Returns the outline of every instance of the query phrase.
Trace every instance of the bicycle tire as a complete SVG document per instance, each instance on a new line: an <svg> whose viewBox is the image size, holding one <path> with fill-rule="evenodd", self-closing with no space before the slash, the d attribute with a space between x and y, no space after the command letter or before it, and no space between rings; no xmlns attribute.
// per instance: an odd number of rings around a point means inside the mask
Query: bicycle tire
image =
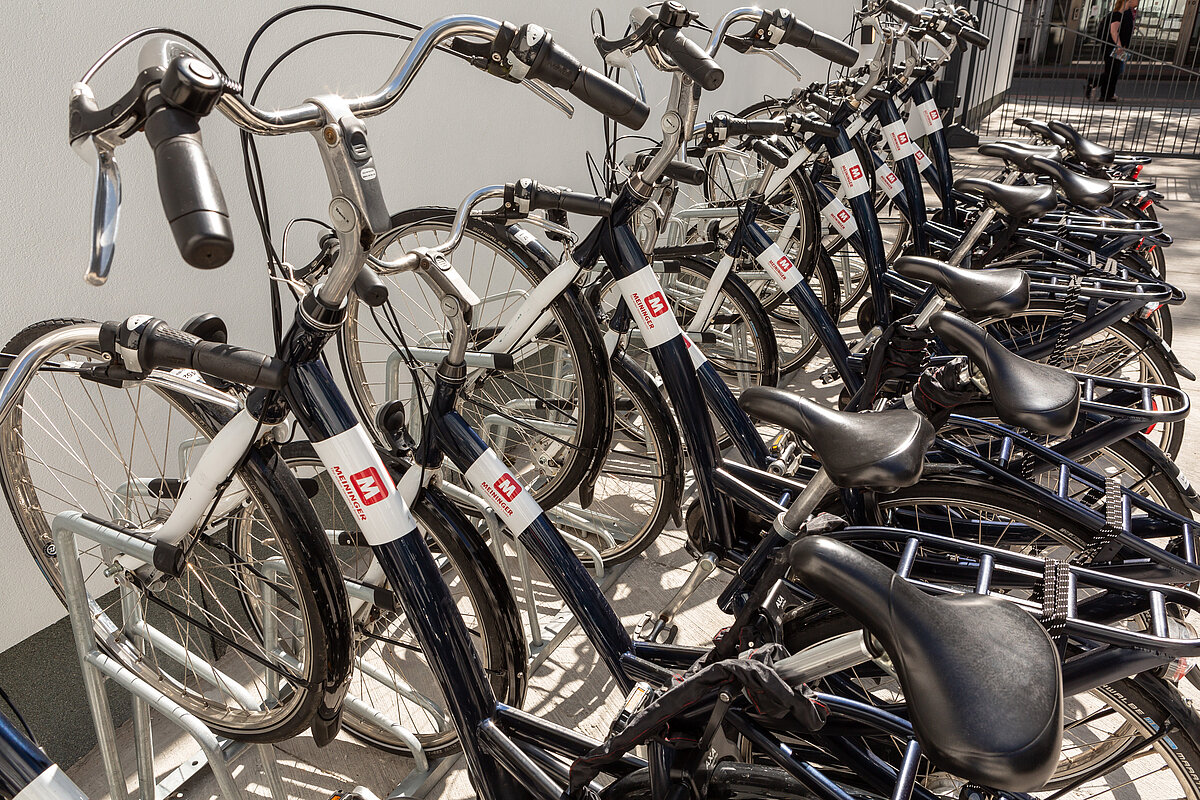
<svg viewBox="0 0 1200 800"><path fill-rule="evenodd" d="M592 502L584 510L576 495L546 511L560 531L580 538L613 536L614 531L629 531L625 538L612 546L604 546L603 540L595 545L606 568L625 562L644 552L656 539L671 518L679 514L684 484L684 466L680 433L662 392L628 356L618 353L611 358L616 399L617 425L610 451L605 457L594 484ZM629 478L644 478L638 473L627 474L630 469L626 462L652 461L650 487L641 491L629 488ZM646 439L645 456L636 447L639 434ZM584 528L581 522L591 522L602 530L598 535L592 526ZM597 515L605 515L608 519L593 519ZM587 563L586 555L580 556Z"/></svg>
<svg viewBox="0 0 1200 800"><path fill-rule="evenodd" d="M599 330L574 289L569 287L548 304L555 323L544 329L547 333L516 354L517 368L482 373L463 389L459 409L509 465L543 507L551 507L569 495L586 475L601 425L609 409L609 375ZM490 263L478 276L473 268L459 269L466 282L487 280L473 327L477 336L487 336L486 324L498 330L510 306L497 309L487 304L492 296L503 302L528 288L514 288L518 279L531 287L546 277L549 268L518 239L499 226L471 217L466 227L459 262L469 243L474 254L483 248ZM338 339L342 370L360 415L377 434L375 417L386 397L387 387L380 384L377 364L400 356L385 338L367 327L366 306L353 300ZM380 276L389 287L392 307L403 301L406 306L397 316L408 328L406 339L426 325L443 324L440 305L414 275ZM447 239L455 210L422 206L393 215L390 230L379 237L377 247L384 248L406 235L426 246ZM513 269L510 285L496 296L489 292L497 263ZM409 433L419 439L420 408L407 408L406 418L413 421ZM371 333L377 341L366 341L361 332ZM382 370L386 384L391 363ZM399 367L397 376L408 371Z"/></svg>
<svg viewBox="0 0 1200 800"><path fill-rule="evenodd" d="M188 549L188 570L153 591L161 602L153 604L143 592L139 611L148 624L160 629L159 621L170 618L185 648L208 647L198 655L211 659L225 652L220 665L225 675L250 668L250 679L234 678L258 701L277 696L279 705L254 711L238 704L233 687L206 685L199 672L171 659L168 646L150 645L124 628L110 595L111 584L95 574L106 561L98 548L80 544L97 638L106 652L141 678L150 682L221 735L252 742L279 742L296 736L311 724L323 698L323 687L343 685L349 676L349 622L343 610L347 598L328 542L310 503L272 445L254 445L235 473L250 498L243 514L235 510L219 520L228 527L266 524L270 536L257 542L265 554L235 553L215 524ZM35 378L11 415L0 424L4 453L0 460L0 483L24 542L58 599L65 597L48 521L58 510L90 511L101 519L112 519L114 509L109 504L122 500L128 521L159 519L168 489L159 488L153 496L141 494L143 484L152 474L125 463L126 487L112 491L93 472L99 507L75 496L88 497L63 469L54 475L67 498L40 488L34 477L50 469L46 450L33 450L37 466L26 457L25 427L44 430L51 417L46 405L29 396L40 378ZM275 572L270 584L278 596L284 590L295 615L274 620L281 633L279 646L301 665L284 691L272 692L268 651L261 639L261 619L250 620L230 608L228 592L243 598L255 588L246 584L248 573L257 576L259 595L263 588L263 565L279 556L287 563L286 573ZM176 393L154 392L174 409L208 439L231 414ZM4 352L17 353L46 333L87 320L55 319L29 325L7 344ZM194 583L198 584L197 601L185 608L164 607L161 603ZM179 614L189 614L210 626L208 636L182 632ZM82 464L89 452L82 434L77 434L67 453ZM140 415L140 393L134 414L148 446L153 444ZM112 448L125 439L110 416ZM125 389L119 386L101 396L115 402ZM183 467L179 477L164 467L158 478L183 480ZM72 355L95 355L96 349L69 348ZM81 426L86 424L81 410L68 413ZM130 444L130 461L145 466ZM46 371L60 388L67 380ZM234 578L216 572L224 563ZM208 610L210 597L219 610Z"/></svg>
<svg viewBox="0 0 1200 800"><path fill-rule="evenodd" d="M519 708L523 701L528 650L519 612L509 582L490 550L461 511L440 493L425 489L411 509L436 558L444 559L442 574L453 592L460 581L471 607L459 606L475 641L482 666L499 701ZM370 659L371 669L387 680L399 679L412 690L439 691L412 640L402 642L397 632L405 628L401 613L365 606L357 615L356 660ZM428 758L438 758L460 748L454 728L421 732L416 717L419 705L390 690L386 682L356 668L349 693L413 732ZM361 577L363 557L371 554L355 534L357 529L334 484L329 479L309 478L318 484L310 488L314 505L329 523L329 529L343 533L345 542L334 550L344 577L355 581ZM404 755L413 753L405 741L376 721L349 711L343 715L343 728L354 737L383 751ZM316 470L324 474L323 465L309 441L296 441L283 446L280 453L292 472ZM448 717L438 722L451 724Z"/></svg>

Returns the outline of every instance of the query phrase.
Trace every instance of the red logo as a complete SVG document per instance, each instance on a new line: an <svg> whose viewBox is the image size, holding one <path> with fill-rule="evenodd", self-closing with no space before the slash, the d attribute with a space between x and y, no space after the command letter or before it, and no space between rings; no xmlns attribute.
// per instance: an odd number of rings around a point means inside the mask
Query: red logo
<svg viewBox="0 0 1200 800"><path fill-rule="evenodd" d="M645 303L651 316L656 317L660 316L668 310L668 305L661 291L658 291L644 298Z"/></svg>
<svg viewBox="0 0 1200 800"><path fill-rule="evenodd" d="M851 180L854 181L859 180L863 178L863 171L861 165L855 164L850 166L849 172Z"/></svg>
<svg viewBox="0 0 1200 800"><path fill-rule="evenodd" d="M517 495L522 491L522 488L510 474L504 473L493 485L494 489L508 502L512 502Z"/></svg>
<svg viewBox="0 0 1200 800"><path fill-rule="evenodd" d="M849 211L843 208L836 213L835 218L839 224L844 225L849 222L851 216Z"/></svg>
<svg viewBox="0 0 1200 800"><path fill-rule="evenodd" d="M363 506L368 506L384 500L389 495L389 490L377 471L373 466L350 476L349 480Z"/></svg>
<svg viewBox="0 0 1200 800"><path fill-rule="evenodd" d="M900 132L896 137L897 143L900 145L904 145L909 143L909 137L907 132Z"/></svg>
<svg viewBox="0 0 1200 800"><path fill-rule="evenodd" d="M794 267L794 265L786 255L781 255L776 262L776 265L781 276Z"/></svg>
<svg viewBox="0 0 1200 800"><path fill-rule="evenodd" d="M938 109L933 109L929 111L928 110L927 115L930 122L933 122L938 120L940 116Z"/></svg>
<svg viewBox="0 0 1200 800"><path fill-rule="evenodd" d="M893 173L888 173L885 177L886 182L890 186L896 183L898 177Z"/></svg>

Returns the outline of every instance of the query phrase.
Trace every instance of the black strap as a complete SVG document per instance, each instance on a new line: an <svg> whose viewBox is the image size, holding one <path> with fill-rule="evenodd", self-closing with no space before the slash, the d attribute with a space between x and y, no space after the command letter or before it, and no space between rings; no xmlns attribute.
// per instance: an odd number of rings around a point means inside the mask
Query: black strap
<svg viewBox="0 0 1200 800"><path fill-rule="evenodd" d="M1070 573L1070 566L1068 562L1056 559L1046 559L1044 570L1044 578L1042 590L1042 604L1041 621L1059 652L1060 657L1065 655L1066 629L1070 599L1069 593L1070 587L1069 577Z"/></svg>

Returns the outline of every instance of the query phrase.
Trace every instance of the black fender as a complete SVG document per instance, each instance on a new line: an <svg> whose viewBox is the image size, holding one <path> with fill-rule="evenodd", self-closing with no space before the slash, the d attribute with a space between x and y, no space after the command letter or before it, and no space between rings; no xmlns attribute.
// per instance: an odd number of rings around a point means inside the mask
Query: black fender
<svg viewBox="0 0 1200 800"><path fill-rule="evenodd" d="M626 385L641 391L645 397L658 399L654 411L661 416L668 435L666 446L670 452L682 453L683 449L680 431L663 392L647 372L639 367L627 354L620 350L611 357L612 374ZM673 459L674 485L679 488L674 497L665 498L671 505L671 514L678 525L681 521L684 481L684 458Z"/></svg>
<svg viewBox="0 0 1200 800"><path fill-rule="evenodd" d="M1161 336L1142 320L1132 317L1127 319L1129 324L1148 339L1153 347L1159 351L1178 374L1192 381L1196 380L1196 374L1182 364L1171 347Z"/></svg>
<svg viewBox="0 0 1200 800"><path fill-rule="evenodd" d="M1162 474L1168 478L1192 511L1200 513L1200 496L1174 461L1148 439L1142 435L1138 434L1127 437L1126 441L1130 443L1156 467Z"/></svg>
<svg viewBox="0 0 1200 800"><path fill-rule="evenodd" d="M528 684L528 644L520 613L506 573L497 562L493 551L459 506L439 489L433 486L426 486L413 509L415 516L437 515L455 537L454 543L443 543L443 547L453 545L457 551L455 556L472 564L484 576L487 593L485 600L498 610L503 629L495 632L505 640L504 654L516 654L503 671L489 674L497 697L505 698L509 687L495 684L499 680L507 680L509 676L515 676L514 707L522 707Z"/></svg>

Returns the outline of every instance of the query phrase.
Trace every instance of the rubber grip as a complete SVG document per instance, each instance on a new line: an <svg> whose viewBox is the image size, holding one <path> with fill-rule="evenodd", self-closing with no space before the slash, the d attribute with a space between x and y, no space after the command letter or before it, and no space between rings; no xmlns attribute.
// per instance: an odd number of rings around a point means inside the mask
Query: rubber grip
<svg viewBox="0 0 1200 800"><path fill-rule="evenodd" d="M833 126L819 120L813 119L808 115L792 115L799 119L796 126L803 132L816 135L827 138L836 138L838 129Z"/></svg>
<svg viewBox="0 0 1200 800"><path fill-rule="evenodd" d="M569 90L573 96L607 117L633 130L639 130L646 122L650 112L649 106L633 93L611 80L587 67L583 67Z"/></svg>
<svg viewBox="0 0 1200 800"><path fill-rule="evenodd" d="M383 305L388 299L388 287L370 265L362 265L354 282L354 291L357 297L368 306L375 307Z"/></svg>
<svg viewBox="0 0 1200 800"><path fill-rule="evenodd" d="M845 67L850 67L857 63L860 53L855 47L832 36L819 31L814 31L811 40L807 46L808 50L828 60Z"/></svg>
<svg viewBox="0 0 1200 800"><path fill-rule="evenodd" d="M204 149L197 119L186 111L163 105L150 114L145 125L147 139L154 150L160 198L180 254L189 265L203 269L220 267L229 261L235 251L228 210L218 181Z"/></svg>
<svg viewBox="0 0 1200 800"><path fill-rule="evenodd" d="M704 90L711 91L720 87L724 79L724 71L707 53L704 49L687 37L680 28L668 28L660 35L658 41L659 48L672 59L677 66Z"/></svg>
<svg viewBox="0 0 1200 800"><path fill-rule="evenodd" d="M685 162L676 160L669 163L664 173L665 177L682 184L696 186L703 185L707 178L707 171L702 167Z"/></svg>
<svg viewBox="0 0 1200 800"><path fill-rule="evenodd" d="M983 49L987 47L990 42L990 37L974 28L968 27L964 27L959 34L960 38L979 49Z"/></svg>
<svg viewBox="0 0 1200 800"><path fill-rule="evenodd" d="M913 8L898 0L885 0L884 7L888 12L910 25L914 25L918 24L920 16L918 12Z"/></svg>
<svg viewBox="0 0 1200 800"><path fill-rule="evenodd" d="M159 319L147 324L142 331L137 346L139 361L144 372L156 368L166 369L191 368L205 375L249 386L276 389L281 388L284 382L284 362L262 353L222 343L206 341L194 335L172 328Z"/></svg>
<svg viewBox="0 0 1200 800"><path fill-rule="evenodd" d="M606 217L611 215L613 204L611 200L607 198L584 193L570 192L562 192L559 207L560 209L569 213L598 217Z"/></svg>
<svg viewBox="0 0 1200 800"><path fill-rule="evenodd" d="M768 136L787 133L788 125L787 120L765 119L756 119L754 120L737 120L739 130L735 132L751 135ZM731 123L730 128L733 134L735 125Z"/></svg>
<svg viewBox="0 0 1200 800"><path fill-rule="evenodd" d="M224 380L248 386L271 389L280 389L284 384L284 363L265 354L231 345L211 342L201 342L193 350L192 367L201 373Z"/></svg>
<svg viewBox="0 0 1200 800"><path fill-rule="evenodd" d="M766 160L777 168L782 168L786 167L788 163L788 159L787 155L766 141L759 139L751 142L750 147L753 150Z"/></svg>

